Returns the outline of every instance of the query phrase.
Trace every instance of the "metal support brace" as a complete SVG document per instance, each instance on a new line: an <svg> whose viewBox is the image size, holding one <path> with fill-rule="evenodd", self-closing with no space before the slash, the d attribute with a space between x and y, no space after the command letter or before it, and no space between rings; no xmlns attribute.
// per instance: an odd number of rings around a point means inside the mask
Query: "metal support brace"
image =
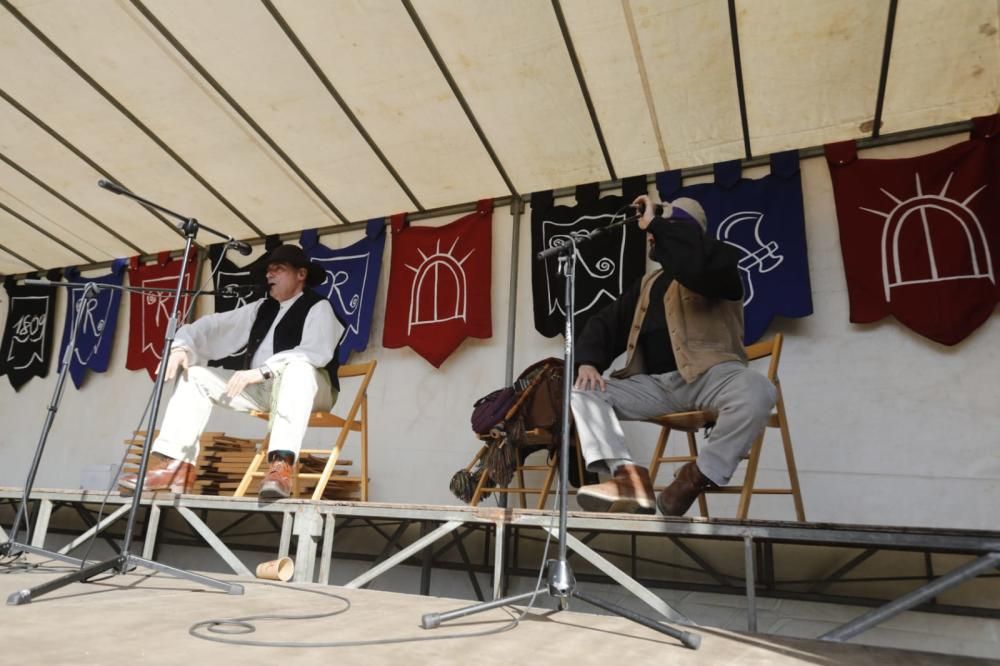
<svg viewBox="0 0 1000 666"><path fill-rule="evenodd" d="M297 539L295 566L293 581L299 583L311 583L314 579L317 548L319 539L323 532L323 518L314 505L306 505L299 508L295 515L293 527L293 532Z"/></svg>
<svg viewBox="0 0 1000 666"><path fill-rule="evenodd" d="M319 579L319 583L326 585L330 584L330 577L335 530L336 514L326 514L322 544L322 548Z"/></svg>
<svg viewBox="0 0 1000 666"><path fill-rule="evenodd" d="M253 578L253 574L191 509L183 506L177 506L176 508L180 514L191 526L220 556L236 574Z"/></svg>
<svg viewBox="0 0 1000 666"><path fill-rule="evenodd" d="M752 536L747 533L744 537L745 573L745 586L747 602L747 628L749 632L754 633L757 631L757 619L755 590L756 586L755 577L754 544Z"/></svg>
<svg viewBox="0 0 1000 666"><path fill-rule="evenodd" d="M503 595L504 563L504 557L506 546L506 523L502 520L496 521L493 577L493 600L500 599Z"/></svg>
<svg viewBox="0 0 1000 666"><path fill-rule="evenodd" d="M43 549L53 505L51 501L47 499L41 499L35 523L35 526L30 545Z"/></svg>
<svg viewBox="0 0 1000 666"><path fill-rule="evenodd" d="M605 558L571 534L566 534L567 546L594 566L656 611L672 622L688 625L694 625L695 623L668 604L661 598L651 592ZM558 538L558 528L541 527Z"/></svg>
<svg viewBox="0 0 1000 666"><path fill-rule="evenodd" d="M153 504L150 509L142 555L143 559L154 559L154 554L161 512L159 505Z"/></svg>
<svg viewBox="0 0 1000 666"><path fill-rule="evenodd" d="M73 540L72 542L59 549L58 553L65 554L71 551L75 548L89 539L94 535L108 526L124 514L128 512L131 507L131 504L123 504L122 506ZM39 517L42 516L40 511ZM36 535L38 534L36 529Z"/></svg>
<svg viewBox="0 0 1000 666"><path fill-rule="evenodd" d="M969 579L974 578L983 572L1000 566L1000 552L991 552L967 564L957 568L929 583L887 604L865 614L819 637L820 639L838 642L846 641L880 623L928 600Z"/></svg>
<svg viewBox="0 0 1000 666"><path fill-rule="evenodd" d="M351 589L359 588L417 552L431 545L443 537L449 534L463 525L465 521L453 520L445 523L425 536L419 539L390 557L373 567L363 574L347 583L345 587Z"/></svg>
<svg viewBox="0 0 1000 666"><path fill-rule="evenodd" d="M279 545L278 558L287 557L290 551L291 538L292 534L293 514L290 512L284 512L283 517Z"/></svg>

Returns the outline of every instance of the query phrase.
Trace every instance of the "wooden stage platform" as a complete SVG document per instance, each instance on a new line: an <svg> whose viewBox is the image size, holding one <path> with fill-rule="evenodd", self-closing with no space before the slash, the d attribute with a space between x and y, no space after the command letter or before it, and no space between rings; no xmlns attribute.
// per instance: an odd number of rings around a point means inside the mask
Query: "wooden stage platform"
<svg viewBox="0 0 1000 666"><path fill-rule="evenodd" d="M85 585L73 584L25 606L4 606L0 611L5 663L71 664L81 666L116 663L163 664L239 664L243 666L283 664L421 664L479 666L541 663L560 664L706 664L841 664L855 666L897 664L910 666L979 665L989 661L864 646L746 634L700 627L701 648L693 651L662 635L621 618L583 613L534 610L516 626L500 633L469 637L473 634L504 628L513 614L500 608L429 630L420 628L420 616L469 604L465 601L309 584L264 586L231 575L223 578L246 583L246 594L238 596L205 590L185 581L165 576L135 573ZM454 636L449 639L333 648L246 647L205 641L189 635L189 627L200 621L265 614L323 614L345 607L340 600L305 592L306 589L341 595L349 600L352 606L342 614L316 620L256 622L257 632L229 638L263 641L305 642L368 641ZM56 577L58 571L8 572L0 577L0 594Z"/></svg>

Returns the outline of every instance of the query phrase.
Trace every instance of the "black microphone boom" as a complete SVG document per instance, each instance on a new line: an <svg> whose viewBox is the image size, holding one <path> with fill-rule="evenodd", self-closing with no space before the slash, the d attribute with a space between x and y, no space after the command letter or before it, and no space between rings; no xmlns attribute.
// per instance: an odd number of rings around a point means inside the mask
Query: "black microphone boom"
<svg viewBox="0 0 1000 666"><path fill-rule="evenodd" d="M125 188L118 184L108 180L100 179L98 182L99 187L106 189L116 194L120 195L129 192Z"/></svg>

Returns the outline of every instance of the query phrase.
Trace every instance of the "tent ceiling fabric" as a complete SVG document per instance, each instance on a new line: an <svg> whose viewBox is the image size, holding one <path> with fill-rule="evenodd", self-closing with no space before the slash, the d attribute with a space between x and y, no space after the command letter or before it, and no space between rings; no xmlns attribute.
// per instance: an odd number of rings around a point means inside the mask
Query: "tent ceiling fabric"
<svg viewBox="0 0 1000 666"><path fill-rule="evenodd" d="M896 132L945 124L997 111L1000 100L1000 42L997 0L810 0L504 0L337 0L0 0L0 274L101 262L117 257L181 248L183 241L169 220L95 187L102 177L241 239L511 195L747 157L745 140L753 155L872 135L890 7L896 8L880 132ZM736 23L748 135L742 127L732 17Z"/></svg>

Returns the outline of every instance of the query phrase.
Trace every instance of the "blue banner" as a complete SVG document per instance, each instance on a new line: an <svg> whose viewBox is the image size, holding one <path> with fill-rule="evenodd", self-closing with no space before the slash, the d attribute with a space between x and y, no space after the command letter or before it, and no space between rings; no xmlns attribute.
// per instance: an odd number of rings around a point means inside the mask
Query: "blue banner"
<svg viewBox="0 0 1000 666"><path fill-rule="evenodd" d="M76 334L76 342L70 362L69 373L77 390L81 387L88 370L103 374L108 368L117 324L122 291L114 288L103 289L93 292L87 300L83 300L84 286L69 287L69 295L59 358L62 364L78 317L80 321ZM76 268L69 268L64 273L68 282L122 287L127 259L118 259L113 262L111 274L95 278L82 278Z"/></svg>
<svg viewBox="0 0 1000 666"><path fill-rule="evenodd" d="M703 205L708 219L708 233L737 249L741 256L739 265L744 291L744 344L751 344L762 336L775 316L802 317L813 314L807 256L802 191L798 154L795 150L771 155L771 173L763 178L750 180L742 177L740 160L715 164L715 182L682 187L680 170L657 173L656 181L660 199L667 201L680 197L691 197Z"/></svg>
<svg viewBox="0 0 1000 666"><path fill-rule="evenodd" d="M339 345L338 361L344 364L353 351L362 351L367 347L386 238L384 218L378 218L367 222L366 237L345 248L332 249L318 243L318 230L304 230L300 238L300 244L310 260L322 266L326 273L325 281L315 288L316 292L330 301L335 313L345 327L345 333Z"/></svg>

